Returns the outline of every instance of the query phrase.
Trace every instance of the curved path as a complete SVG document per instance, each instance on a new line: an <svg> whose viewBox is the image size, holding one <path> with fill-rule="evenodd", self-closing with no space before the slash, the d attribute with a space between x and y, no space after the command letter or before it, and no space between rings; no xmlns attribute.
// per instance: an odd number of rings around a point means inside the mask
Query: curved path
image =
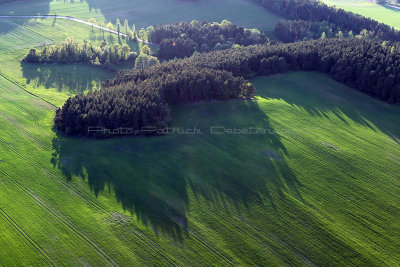
<svg viewBox="0 0 400 267"><path fill-rule="evenodd" d="M80 23L88 25L105 31L114 34L118 35L118 31L110 30L104 27L101 27L95 24L69 16L49 15L0 15L0 18L49 18L62 19L71 20ZM147 44L154 46L158 46L160 45L147 41L138 38L138 41ZM125 37L127 37L127 35L123 33L120 32L119 35Z"/></svg>

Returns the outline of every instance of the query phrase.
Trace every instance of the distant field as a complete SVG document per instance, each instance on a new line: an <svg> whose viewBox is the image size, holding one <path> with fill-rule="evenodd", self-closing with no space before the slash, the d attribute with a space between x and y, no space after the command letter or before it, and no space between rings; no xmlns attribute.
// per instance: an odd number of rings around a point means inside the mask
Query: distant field
<svg viewBox="0 0 400 267"><path fill-rule="evenodd" d="M126 19L135 24L137 28L146 27L157 24L163 23L167 23L181 20L190 22L194 19L200 20L219 21L227 19L238 25L251 28L257 28L264 31L271 32L279 19L279 17L267 11L251 1L245 0L202 0L198 1L166 0L151 1L145 0L116 0L111 3L105 0L71 1L54 1L38 0L40 1L30 2L28 6L22 2L4 4L0 10L0 15L5 14L29 15L33 13L36 14L53 14L74 16L86 20L92 17L103 20L115 22L116 18Z"/></svg>
<svg viewBox="0 0 400 267"><path fill-rule="evenodd" d="M363 0L323 0L321 1L329 5L334 5L347 11L349 11L365 16L386 24L400 30L400 10L395 9L387 6L383 6L369 1Z"/></svg>

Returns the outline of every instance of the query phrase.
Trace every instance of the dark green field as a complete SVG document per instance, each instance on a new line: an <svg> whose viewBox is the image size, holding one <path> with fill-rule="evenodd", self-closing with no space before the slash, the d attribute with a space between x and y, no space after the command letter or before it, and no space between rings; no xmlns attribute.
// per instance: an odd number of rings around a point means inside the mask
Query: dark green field
<svg viewBox="0 0 400 267"><path fill-rule="evenodd" d="M312 72L296 72L252 79L257 91L255 100L212 101L173 107L172 112L174 134L145 138L123 137L97 140L59 136L52 130L55 106L61 106L69 96L98 89L101 81L112 78L116 73L84 65L25 65L19 62L31 47L46 41L62 42L68 34L79 40L87 39L98 44L101 34L79 24L65 21L0 19L0 172L0 266L91 265L153 266L176 265L194 266L257 265L273 266L292 265L320 265L395 266L400 264L400 107L385 104L338 83L325 75ZM38 13L64 13L85 19L93 16L112 19L118 9L134 15L118 1L114 9L104 9L106 1L89 2L37 1L30 9ZM170 0L158 5L161 10L167 6L187 8L201 5L205 10L194 9L185 15L180 10L168 11L173 21L196 12L209 12L211 19L221 16L237 23L244 9L238 7L258 8L246 0L234 1L235 9L221 8L222 12L206 9L208 1L192 3ZM0 6L0 13L16 12L27 13L30 8L21 1ZM149 14L146 26L167 19ZM242 23L258 28L257 20ZM145 11L144 1L137 1L137 7ZM260 20L266 29L273 24ZM190 129L197 129L197 134L188 134ZM19 25L11 29L7 23ZM269 13L259 7L257 12Z"/></svg>

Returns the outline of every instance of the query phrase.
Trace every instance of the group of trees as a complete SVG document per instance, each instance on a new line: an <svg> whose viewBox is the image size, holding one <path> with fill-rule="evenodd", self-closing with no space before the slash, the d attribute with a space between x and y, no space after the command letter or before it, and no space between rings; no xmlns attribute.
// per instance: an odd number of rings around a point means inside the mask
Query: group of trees
<svg viewBox="0 0 400 267"><path fill-rule="evenodd" d="M103 40L104 38L104 29L107 29L111 36L111 31L116 31L119 37L121 33L124 33L127 37L129 39L135 41L137 41L139 33L136 30L136 26L134 23L131 27L127 19L125 19L123 23L122 23L118 17L116 20L115 26L112 22L108 22L106 25L103 21L98 21L97 22L95 18L90 18L88 22L92 24L92 29L93 31L95 25L99 27L99 31L103 34ZM141 31L143 30L145 29L141 29Z"/></svg>
<svg viewBox="0 0 400 267"><path fill-rule="evenodd" d="M82 63L86 63L91 65L100 66L110 69L114 69L117 64L130 59L134 60L137 56L137 52L132 52L129 46L125 44L123 45L116 44L109 46L104 40L100 47L94 46L86 41L80 43L69 37L63 43L54 45L44 46L41 50L31 49L27 55L22 59L24 62L35 63L59 63L63 64Z"/></svg>
<svg viewBox="0 0 400 267"><path fill-rule="evenodd" d="M141 69L155 65L160 64L160 63L157 57L151 55L151 50L148 45L144 45L140 50L140 53L136 60L135 64L135 68L137 69Z"/></svg>
<svg viewBox="0 0 400 267"><path fill-rule="evenodd" d="M148 46L143 46L137 60L135 69L122 71L112 80L102 83L102 90L70 98L56 113L55 124L59 131L73 135L89 135L88 126L101 126L108 129L127 128L139 129L144 126L166 127L170 121L169 105L211 99L224 99L253 96L255 92L253 85L246 80L257 75L269 75L289 71L304 70L325 72L336 80L378 99L392 103L400 103L400 32L388 26L343 10L330 7L318 1L304 0L253 0L270 10L292 20L278 22L274 33L285 43L271 44L265 36L258 31L245 29L232 24L228 21L213 23L193 21L189 23L181 22L141 29L139 35L146 37L149 41L160 44L158 55L161 59L185 58L165 62L161 65L156 57L152 57ZM36 54L31 51L27 58L35 58ZM48 55L47 51L38 53ZM45 60L51 57L44 55ZM194 52L209 52L200 54ZM117 27L118 33L121 26Z"/></svg>
<svg viewBox="0 0 400 267"><path fill-rule="evenodd" d="M278 37L278 39L286 43L298 41L305 41L314 39L335 38L354 37L353 31L343 31L335 25L326 21L320 22L312 22L301 20L280 20L276 25L274 30L274 34ZM365 30L356 36L364 37L365 35L369 36L370 33Z"/></svg>
<svg viewBox="0 0 400 267"><path fill-rule="evenodd" d="M175 65L183 65L188 68L193 65L232 72L234 76L250 78L254 75L268 75L285 71L306 70L318 71L328 73L337 81L341 82L381 100L391 103L400 103L400 43L366 38L329 38L285 44L272 44L258 45L222 51L214 51L194 57L162 64L158 67L157 71L166 71ZM143 80L147 78L134 71L124 71L117 74L115 79L104 83L104 88L132 80Z"/></svg>
<svg viewBox="0 0 400 267"><path fill-rule="evenodd" d="M319 1L305 0L282 0L278 1L274 0L252 0L261 5L268 10L275 13L292 20L302 20L310 22L326 22L334 25L344 32L348 32L352 31L355 36L365 31L369 32L369 37L377 38L390 41L400 41L400 32L387 25L365 17L333 7L331 7Z"/></svg>
<svg viewBox="0 0 400 267"><path fill-rule="evenodd" d="M206 99L225 99L239 97L251 97L254 93L254 87L244 79L259 75L264 75L297 70L310 70L328 73L335 79L374 97L392 103L400 103L400 43L384 42L373 39L351 38L328 38L287 44L257 45L222 51L214 51L193 57L167 62L142 69L128 70L118 73L115 79L103 83L103 89L92 93L87 96L77 96L68 100L64 106L57 111L55 122L58 129L68 134L87 135L87 126L103 126L110 129L121 127L132 127L137 129L143 126L163 127L167 125L169 120L168 104L196 101Z"/></svg>
<svg viewBox="0 0 400 267"><path fill-rule="evenodd" d="M255 29L248 29L235 25L225 19L220 23L199 22L195 20L190 23L182 22L172 23L165 25L154 26L148 37L150 42L160 44L158 58L168 60L168 59L188 57L192 55L195 51L206 52L213 50L227 49L235 45L248 45L265 43L268 40L265 35Z"/></svg>
<svg viewBox="0 0 400 267"><path fill-rule="evenodd" d="M104 136L103 133L88 132L89 127L102 127L112 130L122 128L132 128L139 131L142 127L166 128L171 119L168 105L202 100L217 99L225 100L242 96L250 96L254 94L254 87L241 77L235 77L230 72L223 70L218 70L197 66L186 68L182 65L172 64L168 67L157 65L149 68L134 70L136 76L144 78L119 83L109 87L105 86L101 90L84 95L78 95L67 100L63 107L56 112L55 125L59 131L72 135L87 135ZM147 134L143 132L136 134Z"/></svg>

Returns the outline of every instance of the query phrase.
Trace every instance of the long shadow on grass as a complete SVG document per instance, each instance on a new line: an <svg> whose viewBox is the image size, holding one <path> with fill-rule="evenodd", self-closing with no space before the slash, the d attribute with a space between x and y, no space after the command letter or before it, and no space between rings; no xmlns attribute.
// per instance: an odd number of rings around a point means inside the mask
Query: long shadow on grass
<svg viewBox="0 0 400 267"><path fill-rule="evenodd" d="M95 88L99 88L102 81L112 78L115 74L115 73L96 67L81 64L63 65L64 64L57 65L35 64L22 62L21 64L23 75L28 84L34 83L37 86L42 86L47 89L51 88L55 88L59 91L67 91L74 94L82 93L86 91L90 91Z"/></svg>
<svg viewBox="0 0 400 267"><path fill-rule="evenodd" d="M189 205L191 201L203 200L211 202L222 210L226 207L234 208L239 213L246 213L248 205L274 205L273 195L282 194L283 190L291 190L300 197L298 192L299 182L285 160L287 152L280 140L279 134L274 133L266 115L260 110L256 102L244 101L228 101L175 107L173 110L174 126L186 129L194 126L204 134L188 135L175 134L153 137L131 137L100 140L59 137L53 143L55 151L52 160L53 165L60 169L68 179L76 179L76 176L85 179L96 196L101 192L111 192L125 209L136 215L144 223L152 227L156 233L161 231L169 234L179 241L190 230L188 224ZM254 127L272 131L269 133L248 135L244 134L237 135L221 134L221 128L229 129ZM211 134L210 127L218 127L218 134Z"/></svg>
<svg viewBox="0 0 400 267"><path fill-rule="evenodd" d="M254 80L257 90L257 94L263 98L272 99L281 99L290 104L304 109L313 116L323 116L329 119L329 115L333 113L337 117L345 123L352 121L374 130L378 129L392 138L395 142L400 143L400 126L399 128L400 107L382 102L335 81L327 75L315 72L293 72L273 76L267 78L259 77Z"/></svg>
<svg viewBox="0 0 400 267"><path fill-rule="evenodd" d="M4 4L0 4L0 15L26 15L24 16L33 15L47 15L50 10L50 4L51 0L35 0L33 4L31 1L13 1ZM7 33L11 31L20 25L23 25L30 20L33 20L30 18L20 18L16 19L8 19L16 24L8 22L7 27L0 27L0 36ZM0 21L5 19L1 18L0 17Z"/></svg>

